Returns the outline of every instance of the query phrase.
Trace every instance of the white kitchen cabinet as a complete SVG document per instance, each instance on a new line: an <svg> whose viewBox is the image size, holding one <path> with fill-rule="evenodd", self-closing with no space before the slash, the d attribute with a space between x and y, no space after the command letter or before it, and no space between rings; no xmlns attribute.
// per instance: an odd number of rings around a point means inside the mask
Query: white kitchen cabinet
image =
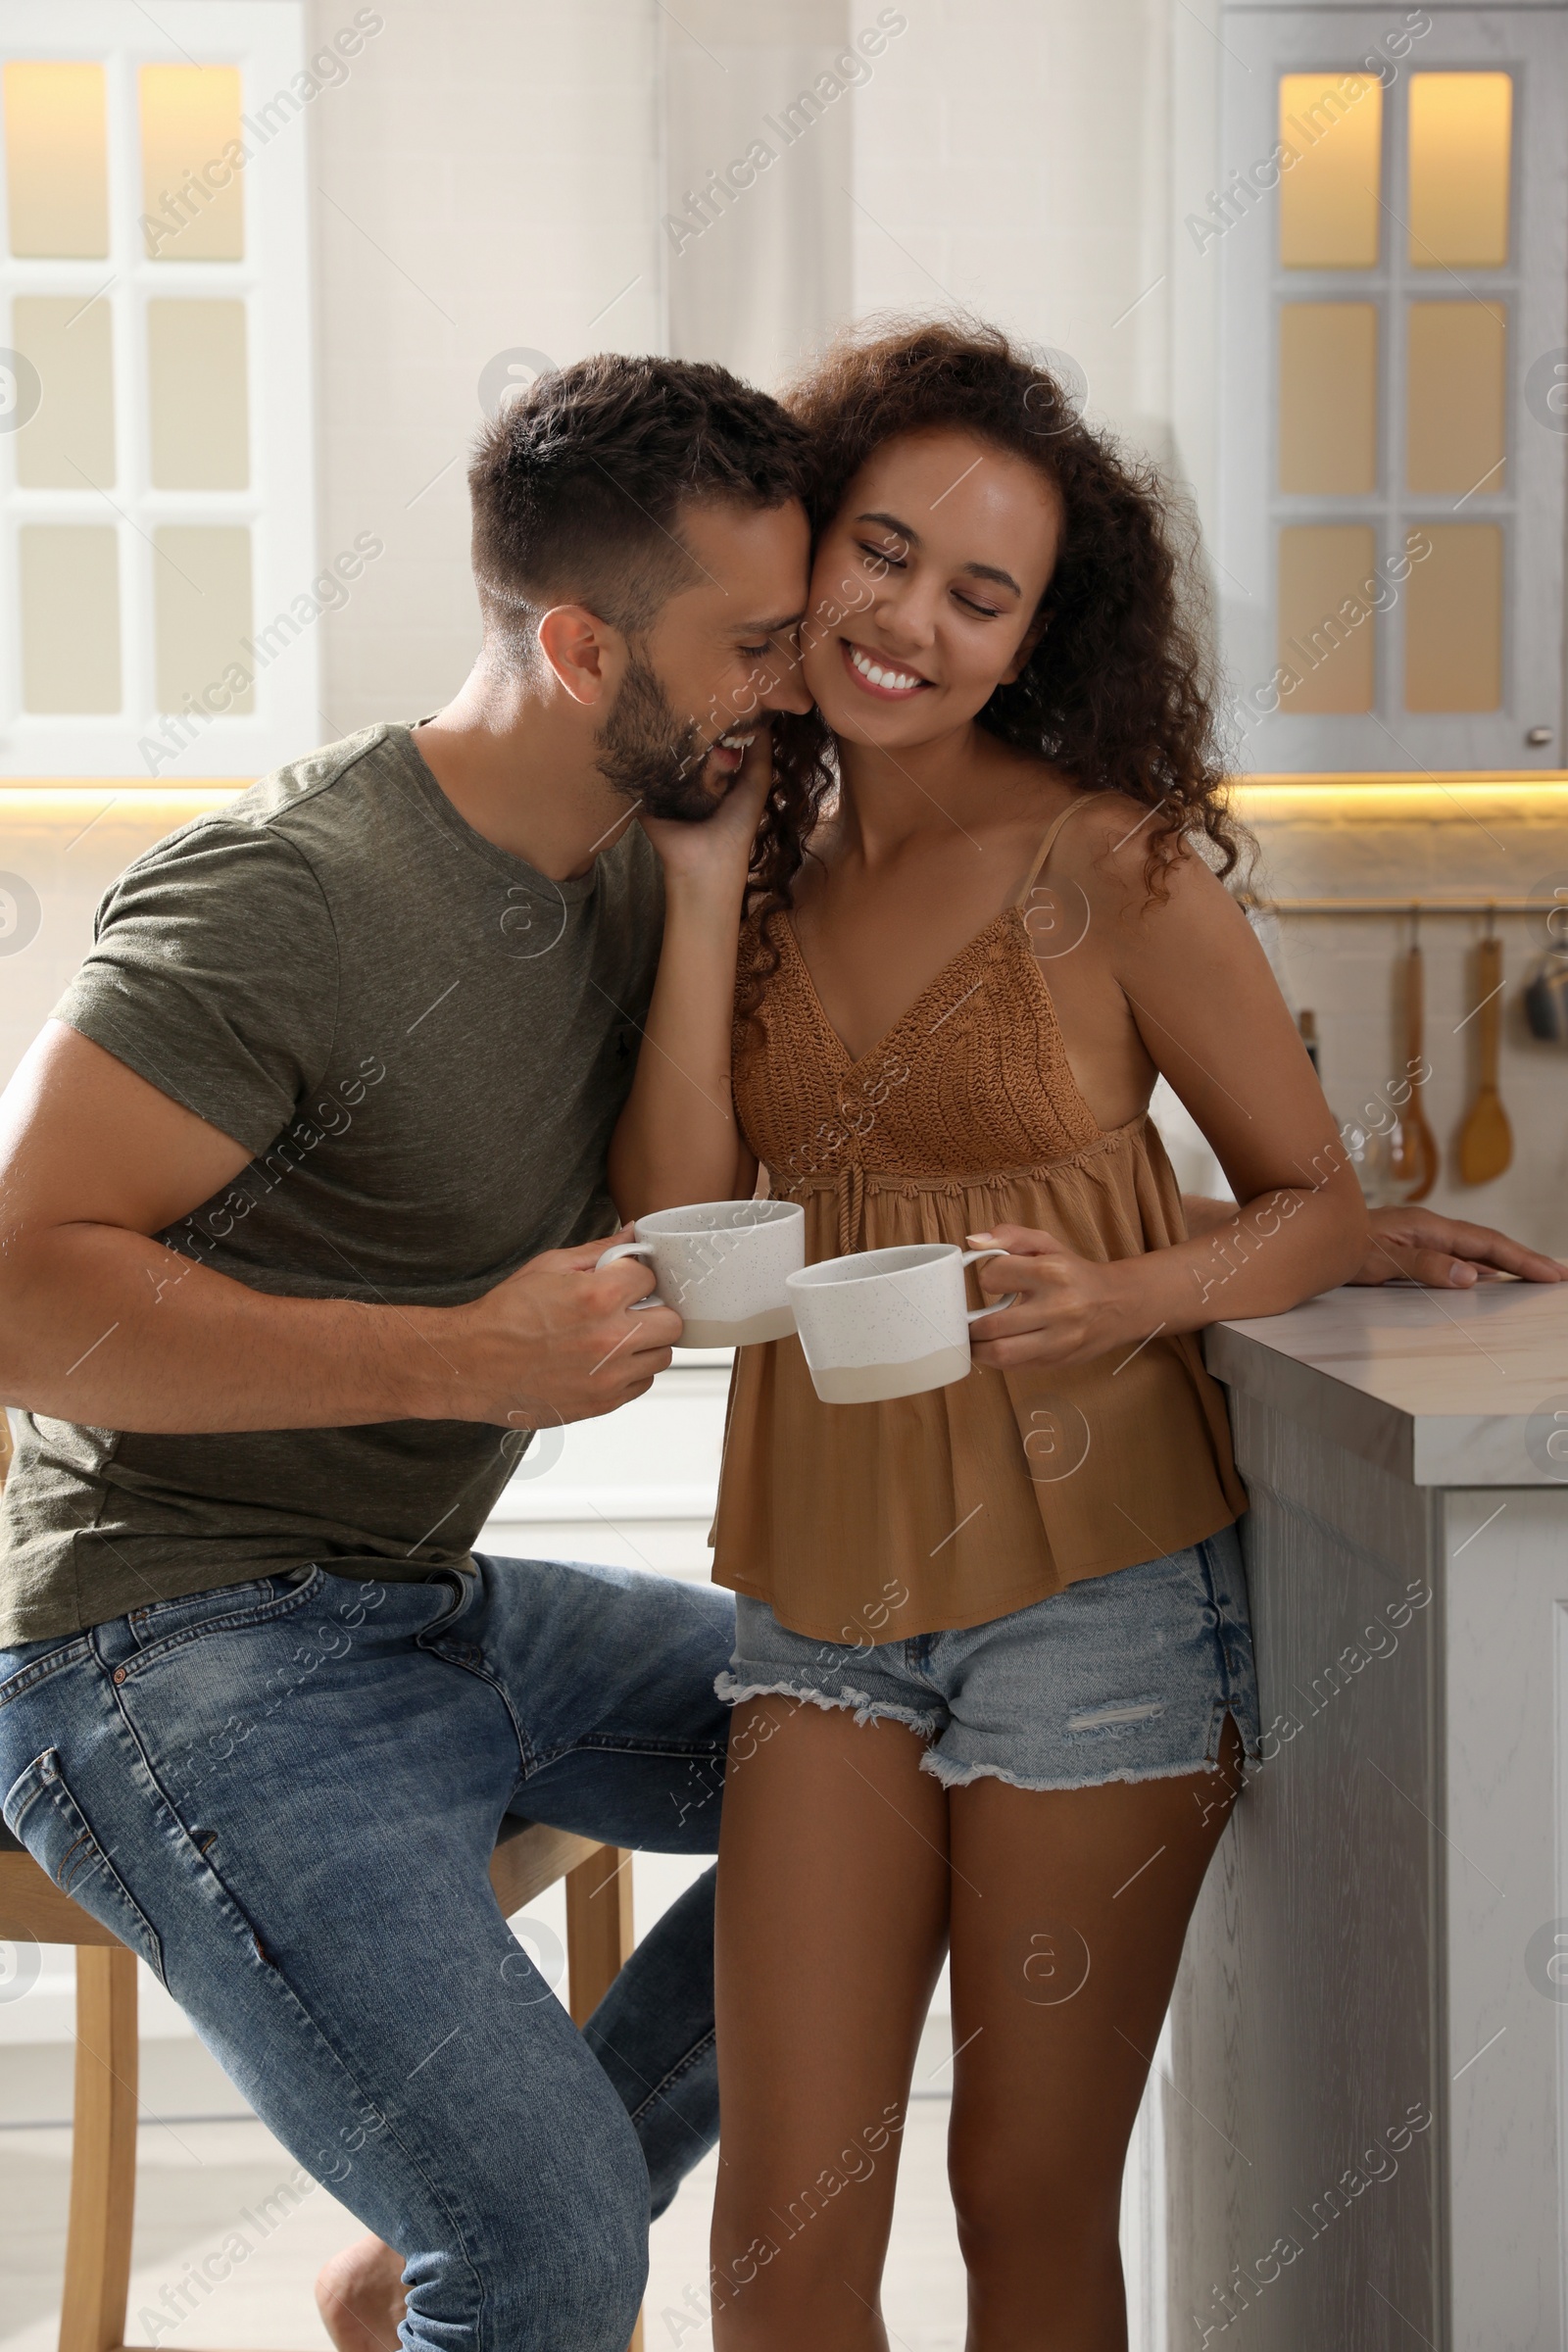
<svg viewBox="0 0 1568 2352"><path fill-rule="evenodd" d="M1194 1918L1173 2012L1173 2097L1166 2097L1169 2346L1245 2345L1252 2351L1557 2352L1564 2338L1564 2031L1568 2021L1568 1863L1561 1793L1568 1757L1568 1291L1498 1284L1468 1293L1341 1291L1276 1319L1218 1327L1208 1338L1209 1364L1229 1389L1239 1463L1252 1502L1245 1530L1268 1758L1239 1805Z"/></svg>

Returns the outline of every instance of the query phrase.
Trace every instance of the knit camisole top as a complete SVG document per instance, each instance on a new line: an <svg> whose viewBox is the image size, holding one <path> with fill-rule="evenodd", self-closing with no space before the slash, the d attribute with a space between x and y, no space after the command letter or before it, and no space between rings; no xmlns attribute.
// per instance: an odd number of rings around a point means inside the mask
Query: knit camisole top
<svg viewBox="0 0 1568 2352"><path fill-rule="evenodd" d="M766 1602L789 1630L831 1642L880 1642L980 1624L1042 1599L1067 1585L1179 1550L1229 1524L1247 1505L1234 1466L1223 1399L1191 1334L1159 1334L1078 1367L979 1368L950 1387L877 1403L822 1404L795 1337L740 1349L732 1378L714 1536L714 1580ZM804 1203L808 1262L866 1248L964 1239L1004 1223L1047 1230L1087 1258L1107 1263L1185 1239L1179 1188L1148 1116L1102 1132L1072 1078L1027 907L1035 896L1059 915L1061 898L1035 885L1077 800L1051 828L1020 895L947 964L868 1054L852 1059L823 1012L787 913L768 918L779 959L753 1015L736 1014L732 1079L739 1122L777 1198ZM755 922L742 935L741 970L759 947Z"/></svg>

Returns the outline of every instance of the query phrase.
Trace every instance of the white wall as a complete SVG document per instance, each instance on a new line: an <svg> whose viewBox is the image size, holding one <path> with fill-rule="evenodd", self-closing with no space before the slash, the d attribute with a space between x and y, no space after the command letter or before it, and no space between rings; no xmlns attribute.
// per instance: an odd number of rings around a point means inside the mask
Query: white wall
<svg viewBox="0 0 1568 2352"><path fill-rule="evenodd" d="M368 527L387 543L347 609L324 622L323 740L385 716L416 716L446 699L466 673L478 638L468 566L465 455L481 415L477 385L488 363L510 350L538 351L559 365L596 349L657 350L662 338L656 9L650 0L385 0L385 25L345 86L324 93L310 114L316 209L318 431L322 547L334 550ZM343 0L312 0L318 39L337 23Z"/></svg>
<svg viewBox="0 0 1568 2352"><path fill-rule="evenodd" d="M891 44L873 81L856 97L855 310L967 309L1020 335L1071 353L1090 379L1090 412L1146 446L1162 451L1168 438L1165 201L1170 0L910 0L908 32Z"/></svg>
<svg viewBox="0 0 1568 2352"><path fill-rule="evenodd" d="M18 877L35 901L37 928L32 938L0 960L0 1085L6 1081L89 948L94 907L115 877L148 846L237 789L229 783L205 792L117 785L112 781L72 796L0 788L0 892L12 892L11 876Z"/></svg>
<svg viewBox="0 0 1568 2352"><path fill-rule="evenodd" d="M771 386L779 383L852 308L851 191L856 108L875 64L852 46L848 0L683 0L677 18L662 13L665 209L659 235L665 275L668 350L676 356L718 360L750 380ZM887 38L871 27L871 46Z"/></svg>
<svg viewBox="0 0 1568 2352"><path fill-rule="evenodd" d="M1170 0L910 0L867 73L698 240L675 249L663 220L710 163L722 167L842 46L891 14L869 0L698 0L669 17L654 0L469 0L458 11L429 0L386 0L386 28L366 50L351 80L313 107L322 547L330 552L368 527L388 542L344 612L324 616L323 735L430 707L465 673L475 638L461 455L479 415L475 385L492 355L520 346L562 361L601 348L700 351L774 383L834 326L868 310L969 310L1075 356L1089 377L1091 412L1163 456L1169 447L1168 95ZM824 222L828 250L814 261L788 218L791 207ZM313 0L318 39L335 24L339 0Z"/></svg>

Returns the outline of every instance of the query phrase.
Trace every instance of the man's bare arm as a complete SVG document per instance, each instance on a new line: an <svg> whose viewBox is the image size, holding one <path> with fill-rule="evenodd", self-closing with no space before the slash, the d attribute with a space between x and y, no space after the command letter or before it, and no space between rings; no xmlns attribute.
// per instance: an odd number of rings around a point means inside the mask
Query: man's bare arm
<svg viewBox="0 0 1568 2352"><path fill-rule="evenodd" d="M542 1254L470 1305L436 1308L265 1296L152 1240L212 1198L249 1163L252 1154L67 1026L48 1023L0 1100L0 1402L89 1425L153 1433L345 1426L407 1418L459 1419L523 1426L594 1416L639 1395L665 1364L681 1325L672 1310L626 1311L653 1280L637 1259L593 1272L603 1243Z"/></svg>

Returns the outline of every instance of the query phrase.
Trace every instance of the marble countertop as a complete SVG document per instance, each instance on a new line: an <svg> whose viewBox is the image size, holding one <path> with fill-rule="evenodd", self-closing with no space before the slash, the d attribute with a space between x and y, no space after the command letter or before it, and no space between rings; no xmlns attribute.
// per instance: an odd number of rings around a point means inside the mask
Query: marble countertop
<svg viewBox="0 0 1568 2352"><path fill-rule="evenodd" d="M1204 1334L1209 1369L1230 1388L1263 1401L1416 1486L1450 1487L1568 1484L1568 1284L1542 1287L1509 1282L1479 1285L1469 1292L1432 1291L1406 1286L1337 1290L1277 1317L1223 1323Z"/></svg>

